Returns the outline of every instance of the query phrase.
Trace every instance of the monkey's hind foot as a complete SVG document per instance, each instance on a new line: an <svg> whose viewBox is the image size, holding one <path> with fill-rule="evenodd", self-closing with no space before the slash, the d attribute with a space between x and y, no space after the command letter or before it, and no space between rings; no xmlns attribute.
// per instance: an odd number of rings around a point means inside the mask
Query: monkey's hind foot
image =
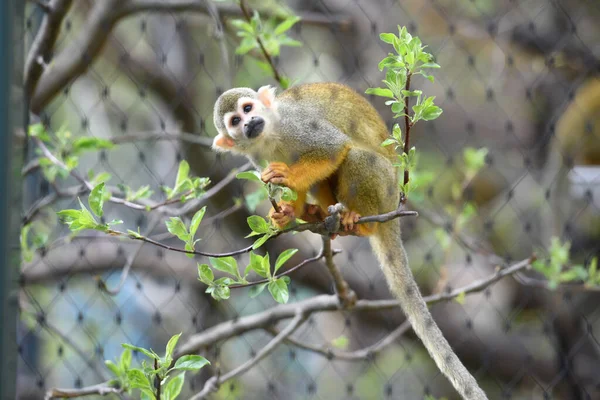
<svg viewBox="0 0 600 400"><path fill-rule="evenodd" d="M280 211L276 212L273 208L269 213L269 217L273 223L278 229L282 229L288 225L291 222L295 220L295 214L293 205L286 203L281 203L277 205L279 205Z"/></svg>
<svg viewBox="0 0 600 400"><path fill-rule="evenodd" d="M352 235L359 235L359 225L356 224L361 216L357 212L345 210L340 213L340 223L342 230L339 234L342 236L353 234Z"/></svg>

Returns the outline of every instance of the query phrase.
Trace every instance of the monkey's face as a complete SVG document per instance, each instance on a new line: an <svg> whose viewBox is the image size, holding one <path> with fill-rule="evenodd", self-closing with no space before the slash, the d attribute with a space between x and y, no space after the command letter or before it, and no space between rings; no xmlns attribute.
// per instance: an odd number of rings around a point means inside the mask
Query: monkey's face
<svg viewBox="0 0 600 400"><path fill-rule="evenodd" d="M215 106L215 124L219 132L213 143L213 148L222 151L231 151L243 153L247 153L258 147L272 133L276 115L274 108L274 90L264 87L256 92L241 88L233 89L222 94Z"/></svg>

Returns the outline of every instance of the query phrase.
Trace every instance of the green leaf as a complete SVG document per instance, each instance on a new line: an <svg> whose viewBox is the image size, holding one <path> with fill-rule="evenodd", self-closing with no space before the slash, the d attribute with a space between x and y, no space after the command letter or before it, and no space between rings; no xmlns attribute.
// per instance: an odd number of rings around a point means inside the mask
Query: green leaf
<svg viewBox="0 0 600 400"><path fill-rule="evenodd" d="M171 360L173 352L182 333L178 333L180 334L173 335L168 342L166 346L165 360ZM165 363L170 364L170 361L168 361Z"/></svg>
<svg viewBox="0 0 600 400"><path fill-rule="evenodd" d="M185 225L182 220L178 217L172 217L167 221L165 223L167 228L169 232L177 237L184 242L188 240L190 236Z"/></svg>
<svg viewBox="0 0 600 400"><path fill-rule="evenodd" d="M273 32L275 35L279 35L289 30L292 26L298 22L301 18L296 16L293 16L289 17L278 25L277 26Z"/></svg>
<svg viewBox="0 0 600 400"><path fill-rule="evenodd" d="M252 249L255 250L261 247L271 236L270 234L265 234L255 241L252 246Z"/></svg>
<svg viewBox="0 0 600 400"><path fill-rule="evenodd" d="M182 160L179 165L178 172L176 178L175 189L176 189L182 185L184 181L188 179L189 177L189 172L190 168L188 163L186 160Z"/></svg>
<svg viewBox="0 0 600 400"><path fill-rule="evenodd" d="M382 142L380 146L383 147L389 146L389 145L397 143L397 141L396 140L392 138L387 138L389 139L384 140L384 142Z"/></svg>
<svg viewBox="0 0 600 400"><path fill-rule="evenodd" d="M249 226L253 232L262 233L267 233L269 230L269 225L266 220L262 217L254 215L247 218L247 222Z"/></svg>
<svg viewBox="0 0 600 400"><path fill-rule="evenodd" d="M196 371L207 365L211 363L205 358L201 356L197 355L186 355L181 357L177 360L173 369L187 371Z"/></svg>
<svg viewBox="0 0 600 400"><path fill-rule="evenodd" d="M422 118L423 120L428 121L437 119L442 113L443 111L440 107L436 106L430 106L423 111Z"/></svg>
<svg viewBox="0 0 600 400"><path fill-rule="evenodd" d="M270 266L264 262L264 257L261 256L251 251L250 254L250 263L246 269L245 274L247 274L251 270L261 277L266 278L269 276L268 269Z"/></svg>
<svg viewBox="0 0 600 400"><path fill-rule="evenodd" d="M260 172L256 171L246 171L244 172L238 173L236 176L237 179L243 179L252 181L261 182Z"/></svg>
<svg viewBox="0 0 600 400"><path fill-rule="evenodd" d="M142 389L153 391L153 388L148 378L141 370L137 369L131 369L127 371L127 375L129 386L133 389Z"/></svg>
<svg viewBox="0 0 600 400"><path fill-rule="evenodd" d="M394 103L391 108L392 112L396 113L400 113L403 112L404 106L404 104L400 103Z"/></svg>
<svg viewBox="0 0 600 400"><path fill-rule="evenodd" d="M278 257L276 261L275 268L273 273L275 274L281 267L287 261L295 254L298 252L298 249L288 249L281 253Z"/></svg>
<svg viewBox="0 0 600 400"><path fill-rule="evenodd" d="M254 298L261 294L267 286L269 283L270 282L266 282L261 284L253 286L250 288L249 293L250 298Z"/></svg>
<svg viewBox="0 0 600 400"><path fill-rule="evenodd" d="M114 143L109 140L93 137L79 137L73 141L72 147L75 154L82 151L104 149L110 149L114 147Z"/></svg>
<svg viewBox="0 0 600 400"><path fill-rule="evenodd" d="M460 292L455 298L455 301L460 304L463 305L465 304L466 294L466 292L462 291L464 292Z"/></svg>
<svg viewBox="0 0 600 400"><path fill-rule="evenodd" d="M213 272L207 264L198 264L198 272L199 280L204 283L208 285L212 284L212 283L214 279L214 274Z"/></svg>
<svg viewBox="0 0 600 400"><path fill-rule="evenodd" d="M380 88L368 88L364 93L369 94L377 96L391 98L395 98L393 93L392 90L388 89Z"/></svg>
<svg viewBox="0 0 600 400"><path fill-rule="evenodd" d="M98 185L94 187L89 196L88 202L91 209L94 214L100 218L103 214L104 192L105 184L103 182Z"/></svg>
<svg viewBox="0 0 600 400"><path fill-rule="evenodd" d="M230 20L230 23L235 27L249 33L254 33L254 29L251 24L241 19L233 19L235 20Z"/></svg>
<svg viewBox="0 0 600 400"><path fill-rule="evenodd" d="M466 168L468 172L474 175L485 166L486 157L488 153L488 149L486 148L474 149L476 148L466 147L463 152L463 157L465 164Z"/></svg>
<svg viewBox="0 0 600 400"><path fill-rule="evenodd" d="M598 264L598 259L599 258L595 257L590 261L589 269L588 272L590 279L594 280L596 278L598 269L597 270Z"/></svg>
<svg viewBox="0 0 600 400"><path fill-rule="evenodd" d="M118 377L121 375L121 371L118 366L111 361L109 360L105 360L105 364L108 369L112 372L112 374Z"/></svg>
<svg viewBox="0 0 600 400"><path fill-rule="evenodd" d="M197 230L203 218L206 211L206 205L196 212L192 219L189 230L190 236L192 238L194 238Z"/></svg>
<svg viewBox="0 0 600 400"><path fill-rule="evenodd" d="M127 228L127 233L130 237L138 239L140 239L144 237L138 232L128 229Z"/></svg>
<svg viewBox="0 0 600 400"><path fill-rule="evenodd" d="M28 129L28 132L30 136L39 138L41 140L46 143L50 141L51 139L46 130L44 126L40 123L35 123L37 124L30 125Z"/></svg>
<svg viewBox="0 0 600 400"><path fill-rule="evenodd" d="M132 353L130 349L124 349L121 355L119 363L119 366L122 371L125 371L129 369L131 364L132 358Z"/></svg>
<svg viewBox="0 0 600 400"><path fill-rule="evenodd" d="M278 279L271 281L268 285L268 289L272 296L274 300L279 303L283 304L287 303L289 299L289 295L288 288L286 282L282 279Z"/></svg>
<svg viewBox="0 0 600 400"><path fill-rule="evenodd" d="M161 395L161 400L174 400L180 394L184 384L185 374L186 373L182 373L170 379L163 388Z"/></svg>
<svg viewBox="0 0 600 400"><path fill-rule="evenodd" d="M300 47L304 44L303 43L297 40L295 40L289 37L285 36L285 37L280 38L279 43L281 46L296 47ZM282 86L284 89L288 87L289 87L289 83L287 87L286 84L282 82Z"/></svg>
<svg viewBox="0 0 600 400"><path fill-rule="evenodd" d="M230 274L234 276L239 276L239 271L237 265L237 261L232 257L227 257L219 258L209 257L209 260L212 266L216 269Z"/></svg>
<svg viewBox="0 0 600 400"><path fill-rule="evenodd" d="M379 36L381 41L382 41L389 44L393 44L395 39L397 40L397 38L395 34L391 33L381 33Z"/></svg>
<svg viewBox="0 0 600 400"><path fill-rule="evenodd" d="M123 343L122 346L126 349L128 349L139 352L143 354L149 358L158 360L161 358L157 356L157 355L150 351L141 347L135 346L127 343Z"/></svg>
<svg viewBox="0 0 600 400"><path fill-rule="evenodd" d="M425 63L419 66L422 68L434 68L436 69L441 68L439 64L432 62L428 62L430 63Z"/></svg>
<svg viewBox="0 0 600 400"><path fill-rule="evenodd" d="M255 39L250 37L247 37L242 40L240 44L236 49L235 53L241 55L243 55L247 53L257 47L258 47L258 43Z"/></svg>
<svg viewBox="0 0 600 400"><path fill-rule="evenodd" d="M212 297L216 300L225 300L229 298L230 296L230 290L228 286L223 286L218 285L214 286L208 287L206 292L211 294Z"/></svg>
<svg viewBox="0 0 600 400"><path fill-rule="evenodd" d="M349 341L348 337L344 335L342 335L332 340L331 342L334 347L342 349L346 349L348 347Z"/></svg>

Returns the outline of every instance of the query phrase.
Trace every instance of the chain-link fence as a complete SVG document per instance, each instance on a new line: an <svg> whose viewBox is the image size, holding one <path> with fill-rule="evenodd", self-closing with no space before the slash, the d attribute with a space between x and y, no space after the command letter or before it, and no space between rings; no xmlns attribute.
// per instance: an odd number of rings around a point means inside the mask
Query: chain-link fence
<svg viewBox="0 0 600 400"><path fill-rule="evenodd" d="M590 262L600 251L600 4L595 0L539 0L517 1L465 0L326 0L278 2L271 0L248 3L265 19L291 12L302 18L288 34L303 46L283 47L273 63L281 74L299 82L330 81L345 83L362 93L385 78L376 65L391 50L378 36L402 26L421 38L442 68L435 71L435 83L416 76L412 86L434 96L445 113L435 121L416 125L410 135L420 157L415 175L422 179L406 207L419 211L419 218L403 218L403 235L413 272L424 294L451 293L531 255L546 256L553 236L571 243L569 266L581 265L577 278L557 285L539 273L523 271L486 286L485 290L430 307L435 319L460 358L492 399L600 399L600 316L597 287L589 282ZM153 202L166 201L162 186L173 186L181 159L188 160L193 175L212 179L207 192L186 215L207 204L207 214L198 232L198 251L225 252L249 246L247 216L266 213L271 205L264 200L253 213L245 202L257 187L234 178L232 171L247 162L241 158L211 152L213 102L228 87L276 84L259 51L236 56L240 39L232 20L245 18L236 2L121 0L83 1L28 1L20 45L25 47L25 95L29 100L32 124L41 121L52 135L59 132L66 147L79 137L104 138L116 146L80 153L74 172L91 183L101 172L115 194L150 185ZM84 201L90 191L75 174L49 178L40 145L28 138L28 158L23 166L23 223L27 245L20 272L17 387L20 399L41 399L49 388L85 388L111 379L103 360L118 358L124 342L161 351L171 335L182 332L182 343L216 325L269 309L277 304L265 293L250 300L247 289L234 290L230 300L215 302L197 279L197 264L208 260L90 230L74 235L57 218L56 211L79 208L77 196ZM223 384L214 399L292 399L459 398L410 330L379 349L376 344L400 326L405 317L399 308L381 310L316 313L272 353L248 371ZM229 372L260 352L276 333L268 321L257 329L222 338L201 352L213 363L196 376L188 373L182 399L201 391L208 377ZM332 243L343 251L334 259L359 299L389 298L386 283L365 239L341 237ZM105 203L103 220L121 219L127 228L171 246L182 247L167 231L163 221L181 211L178 204L149 211L114 202ZM290 304L334 290L330 276L321 260L291 274ZM293 261L316 255L322 243L318 235L303 233L278 237L264 246L273 259L286 248L300 248ZM488 148L485 166L474 176L465 176L464 150ZM382 98L369 97L391 128L394 121ZM247 265L248 254L236 256L240 265ZM465 214L464 204L473 204L475 211Z"/></svg>

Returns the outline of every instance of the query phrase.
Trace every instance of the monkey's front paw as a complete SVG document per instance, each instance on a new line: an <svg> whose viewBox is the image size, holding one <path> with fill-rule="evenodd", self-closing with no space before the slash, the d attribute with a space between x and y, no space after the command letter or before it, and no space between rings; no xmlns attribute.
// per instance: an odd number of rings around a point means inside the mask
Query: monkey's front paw
<svg viewBox="0 0 600 400"><path fill-rule="evenodd" d="M290 170L287 164L280 162L271 163L262 171L261 176L262 181L266 183L270 182L274 184L290 187Z"/></svg>
<svg viewBox="0 0 600 400"><path fill-rule="evenodd" d="M342 236L353 234L358 234L358 229L359 225L356 224L361 216L357 213L353 211L342 211L340 215L341 220L340 222L342 230L339 234Z"/></svg>
<svg viewBox="0 0 600 400"><path fill-rule="evenodd" d="M281 211L277 212L273 209L269 212L269 216L274 225L279 229L283 229L286 226L291 222L295 220L295 215L294 208L291 204L285 203L279 203L280 210Z"/></svg>

